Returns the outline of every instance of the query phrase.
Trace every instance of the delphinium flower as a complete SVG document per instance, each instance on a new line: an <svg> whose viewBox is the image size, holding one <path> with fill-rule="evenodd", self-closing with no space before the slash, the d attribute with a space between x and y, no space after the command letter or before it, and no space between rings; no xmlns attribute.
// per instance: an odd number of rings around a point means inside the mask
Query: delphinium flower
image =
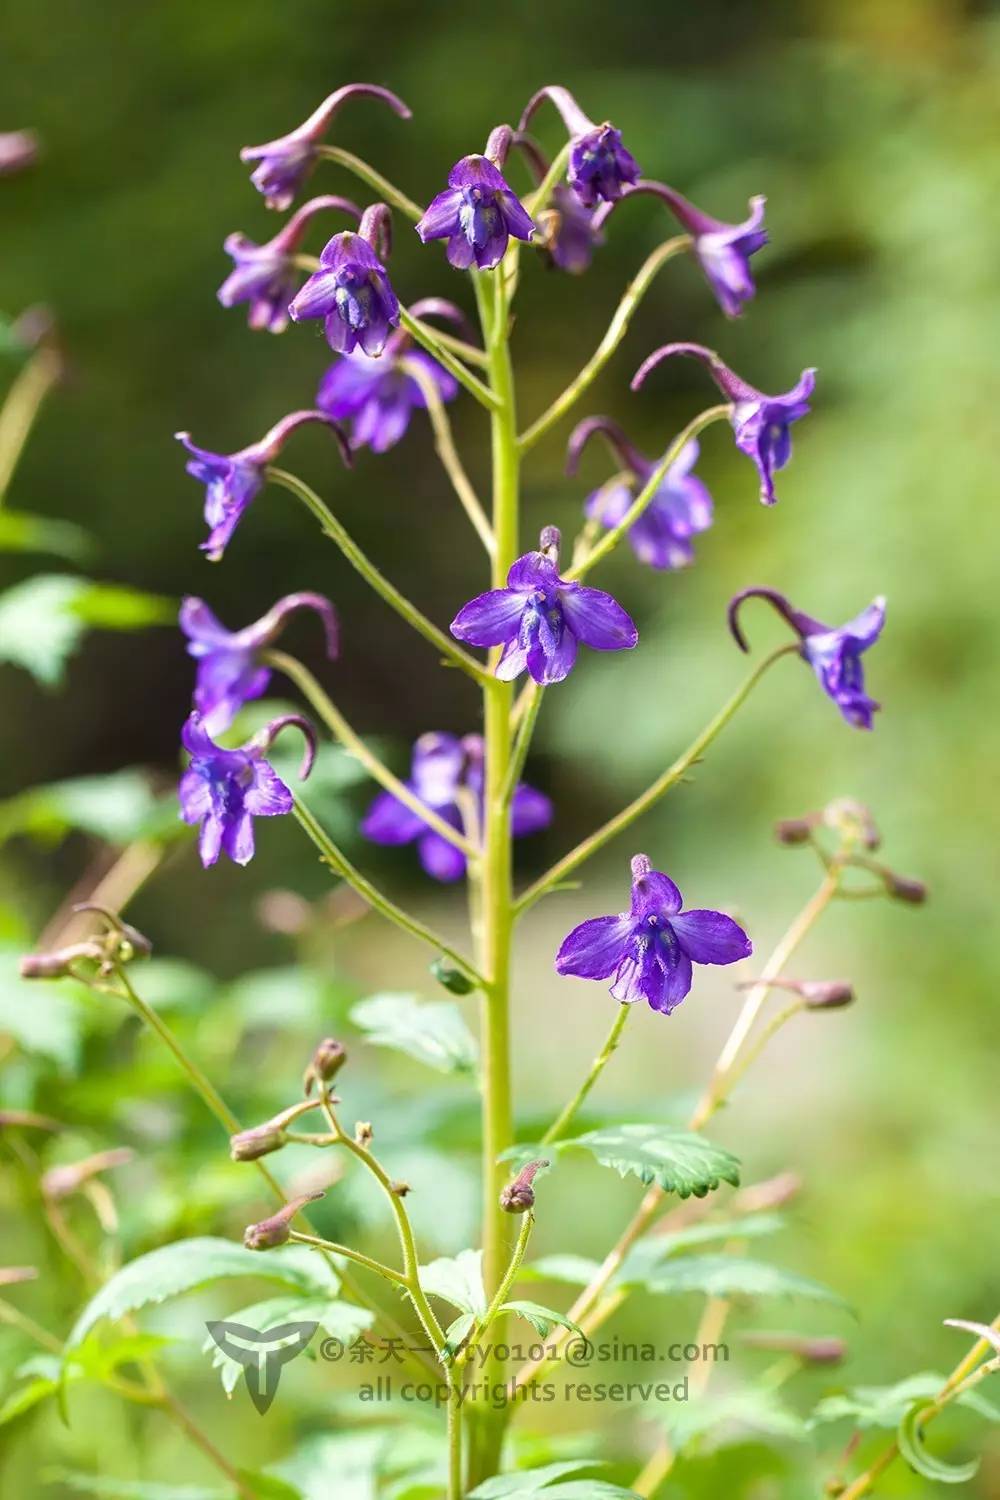
<svg viewBox="0 0 1000 1500"><path fill-rule="evenodd" d="M200 824L199 851L204 868L215 864L222 850L237 864L246 865L254 854L253 817L285 815L293 809L293 795L265 758L276 737L288 726L298 727L306 738L306 751L299 776L304 780L311 770L316 746L314 729L306 719L294 714L276 717L239 749L225 749L217 745L206 730L198 712L191 713L181 733L182 746L192 758L179 783L180 814L186 824Z"/></svg>
<svg viewBox="0 0 1000 1500"><path fill-rule="evenodd" d="M801 657L812 667L821 686L850 725L869 730L873 727L873 714L881 705L866 695L861 655L878 640L885 622L886 602L881 595L856 617L839 628L830 627L794 608L786 597L777 590L763 587L750 587L733 596L728 608L729 626L740 648L748 652L749 647L739 621L739 611L747 598L760 598L770 604L799 636Z"/></svg>
<svg viewBox="0 0 1000 1500"><path fill-rule="evenodd" d="M745 931L730 917L716 910L682 910L682 896L676 885L663 873L653 870L647 856L639 854L633 858L630 912L588 919L570 932L561 945L554 964L560 974L596 980L614 978L609 992L624 1004L644 999L653 1010L669 1015L685 997L692 986L692 964L729 965L750 955L753 947Z"/></svg>
<svg viewBox="0 0 1000 1500"><path fill-rule="evenodd" d="M507 587L488 591L465 604L450 626L452 634L458 639L479 647L505 647L494 672L499 679L510 682L526 670L541 687L564 680L574 666L579 642L601 651L632 649L639 636L631 617L608 593L560 578L558 570L560 535L555 527L547 527L541 533L539 549L517 559L508 572Z"/></svg>
<svg viewBox="0 0 1000 1500"><path fill-rule="evenodd" d="M730 224L706 214L666 184L647 180L640 180L624 192L618 203L640 194L653 194L667 203L675 217L692 238L694 253L724 313L729 317L739 316L744 302L753 298L756 289L750 272L749 259L769 241L762 222L766 200L762 195L750 198L748 219L739 224ZM617 206L613 203L604 205L595 214L595 228L600 229Z"/></svg>
<svg viewBox="0 0 1000 1500"><path fill-rule="evenodd" d="M547 207L538 214L537 223L539 234L536 244L548 265L571 274L581 274L589 268L595 250L605 242L597 222L597 213L584 207L572 189L563 182L554 187ZM531 167L537 182L541 184L550 168L547 159L531 136L517 132L513 140Z"/></svg>
<svg viewBox="0 0 1000 1500"><path fill-rule="evenodd" d="M291 433L308 422L320 422L330 428L336 439L345 465L350 467L352 460L349 444L345 435L325 412L304 410L290 414L277 423L260 441L232 454L219 454L196 446L186 431L174 434L191 455L185 471L206 486L204 516L211 533L201 548L213 562L220 560L244 513L262 487L267 466L278 456Z"/></svg>
<svg viewBox="0 0 1000 1500"><path fill-rule="evenodd" d="M513 134L508 126L500 126L490 134L484 154L467 155L454 165L448 175L448 188L433 199L415 228L422 241L447 239L446 255L451 265L460 270L469 269L474 263L480 271L494 268L505 255L510 236L529 242L537 227L501 173Z"/></svg>
<svg viewBox="0 0 1000 1500"><path fill-rule="evenodd" d="M224 250L233 259L234 268L218 290L218 300L226 309L246 302L249 308L248 321L251 328L280 333L288 324L288 306L295 294L300 278L295 262L295 253L312 218L325 209L338 209L348 214L357 222L361 217L361 210L349 200L333 194L315 198L303 205L271 240L259 245L240 232L230 234L224 242Z"/></svg>
<svg viewBox="0 0 1000 1500"><path fill-rule="evenodd" d="M343 231L329 241L320 255L320 268L310 276L289 306L289 314L294 321L322 318L327 342L336 352L347 354L359 346L367 355L378 356L383 352L390 329L399 323L399 304L383 263L391 248L390 213L385 204L375 204L365 210L357 232Z"/></svg>
<svg viewBox="0 0 1000 1500"><path fill-rule="evenodd" d="M691 471L698 458L699 446L694 438L684 445L666 472L644 511L628 530L628 540L638 560L656 569L678 569L689 565L695 560L691 537L711 527L714 505L706 487ZM603 435L628 472L592 493L585 503L586 516L610 529L620 524L657 467L633 445L619 425L607 417L590 417L579 423L568 441L566 470L570 476L576 473L582 451L593 434Z"/></svg>
<svg viewBox="0 0 1000 1500"><path fill-rule="evenodd" d="M774 474L784 468L791 456L790 424L809 413L809 398L814 390L816 370L812 368L804 370L797 384L789 392L775 396L768 396L750 385L730 370L714 351L695 343L673 343L658 348L640 367L631 383L633 390L638 390L652 370L665 359L674 355L690 355L705 364L717 386L732 404L731 420L737 447L754 462L760 477L760 501L767 505L775 504Z"/></svg>
<svg viewBox="0 0 1000 1500"><path fill-rule="evenodd" d="M641 169L623 144L620 131L608 122L597 124L586 115L570 92L562 86L547 86L536 92L527 105L519 123L519 131L523 132L538 107L547 98L553 103L562 118L570 137L568 179L571 187L585 207L592 208L601 200L611 202L620 197L627 185L637 182Z"/></svg>
<svg viewBox="0 0 1000 1500"><path fill-rule="evenodd" d="M290 133L259 146L245 147L240 152L241 161L259 163L251 175L251 181L264 196L268 207L283 210L289 206L315 164L318 147L336 114L350 98L367 96L380 99L403 119L411 119L411 111L400 98L387 89L372 84L352 84L340 88L329 95L305 122Z"/></svg>
<svg viewBox="0 0 1000 1500"><path fill-rule="evenodd" d="M260 653L280 635L290 615L302 607L315 610L324 625L327 656L336 657L338 641L337 621L331 602L317 593L299 592L282 597L262 618L238 631L229 631L201 598L185 597L178 616L181 629L188 639L188 652L198 663L193 702L206 734L217 735L230 727L237 712L245 703L263 696L271 679L271 669L259 661Z"/></svg>
<svg viewBox="0 0 1000 1500"><path fill-rule="evenodd" d="M416 797L458 831L463 830L464 820L461 800L464 793L472 798L478 822L482 817L484 783L483 770L484 747L481 735L468 735L461 739L446 733L426 733L414 745L410 776L406 784ZM462 878L466 868L465 854L431 828L419 816L389 792L382 792L376 797L360 827L363 835L382 846L416 843L423 870L439 881L449 882ZM511 802L511 833L516 839L548 827L553 815L552 804L544 794L522 783L517 786Z"/></svg>

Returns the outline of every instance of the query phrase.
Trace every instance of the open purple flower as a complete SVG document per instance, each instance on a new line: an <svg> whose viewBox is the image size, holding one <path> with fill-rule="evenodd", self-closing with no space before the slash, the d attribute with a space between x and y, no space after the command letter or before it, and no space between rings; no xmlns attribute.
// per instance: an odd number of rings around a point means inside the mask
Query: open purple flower
<svg viewBox="0 0 1000 1500"><path fill-rule="evenodd" d="M295 264L295 253L312 218L319 212L328 208L337 208L359 221L362 213L352 201L330 194L305 203L272 239L259 245L240 232L228 235L223 247L233 260L235 266L218 291L218 300L226 308L247 302L249 309L248 321L251 328L280 333L288 324L288 305L295 294L301 276Z"/></svg>
<svg viewBox="0 0 1000 1500"><path fill-rule="evenodd" d="M655 181L640 180L622 194L619 202L643 193L654 194L667 203L676 218L692 237L694 253L724 313L729 317L739 316L743 304L756 294L749 264L749 259L767 243L768 236L762 225L766 198L757 195L749 201L749 217L741 224L729 224L707 215L669 186ZM616 206L608 203L597 210L594 221L595 228L600 229Z"/></svg>
<svg viewBox="0 0 1000 1500"><path fill-rule="evenodd" d="M481 821L483 798L483 741L480 735L469 735L461 739L447 733L427 733L415 742L408 786L417 798L457 830L463 830L463 818L459 800L463 791L473 795ZM435 879L446 883L462 878L467 865L464 853L430 828L418 815L387 791L377 795L361 826L362 834L373 842L384 845L401 845L416 842L423 870ZM511 830L515 839L548 827L553 815L551 801L541 793L522 783L517 786L511 802Z"/></svg>
<svg viewBox="0 0 1000 1500"><path fill-rule="evenodd" d="M257 443L230 455L220 454L197 447L186 431L174 434L191 455L185 471L206 486L204 515L211 534L201 546L211 561L220 560L244 513L264 484L265 470L280 453L289 435L306 422L321 422L333 431L346 466L351 467L352 457L346 437L328 415L319 411L298 411L283 418Z"/></svg>
<svg viewBox="0 0 1000 1500"><path fill-rule="evenodd" d="M692 343L673 343L660 347L642 364L631 382L632 390L638 390L650 372L663 360L674 355L689 355L704 363L716 384L732 405L731 419L737 447L754 462L760 477L760 501L768 506L777 502L773 475L786 466L791 456L790 425L810 412L809 399L814 389L816 370L811 368L804 370L797 384L788 392L777 396L768 396L745 382L725 365L718 355L704 346Z"/></svg>
<svg viewBox="0 0 1000 1500"><path fill-rule="evenodd" d="M605 242L596 222L596 214L582 205L574 192L563 182L554 187L548 207L539 213L537 223L539 234L536 244L549 266L573 274L581 274L588 269L596 249ZM539 186L546 176L550 165L546 157L532 137L521 133L515 133L512 143L521 150Z"/></svg>
<svg viewBox="0 0 1000 1500"><path fill-rule="evenodd" d="M535 93L522 115L518 130L523 132L538 107L547 98L556 106L570 135L568 178L571 187L585 207L592 208L601 200L611 202L619 198L627 186L639 180L640 168L623 144L620 131L608 122L597 124L588 117L568 90L561 86L546 86Z"/></svg>
<svg viewBox="0 0 1000 1500"><path fill-rule="evenodd" d="M753 947L745 931L730 917L716 910L682 910L681 892L665 874L653 870L647 856L639 854L632 859L631 907L629 913L593 918L579 925L563 940L554 965L560 974L596 980L614 978L609 992L624 1004L644 999L654 1011L669 1015L689 992L692 982L692 964L730 965L750 955Z"/></svg>
<svg viewBox="0 0 1000 1500"><path fill-rule="evenodd" d="M750 649L739 622L739 612L746 598L760 598L770 604L799 636L801 657L812 667L821 686L851 726L871 730L874 715L881 705L866 695L861 655L879 638L885 622L886 600L881 596L852 620L838 628L830 627L795 609L787 598L777 590L763 587L750 587L733 596L728 608L728 621L732 633L743 652Z"/></svg>
<svg viewBox="0 0 1000 1500"><path fill-rule="evenodd" d="M366 208L358 232L344 231L334 236L321 251L320 269L311 275L287 309L293 321L323 318L326 340L336 352L347 354L359 347L371 357L382 354L390 329L399 323L399 303L375 246L386 256L389 248L389 210L383 203Z"/></svg>
<svg viewBox="0 0 1000 1500"><path fill-rule="evenodd" d="M403 119L411 119L411 112L402 100L385 88L369 84L350 84L330 94L304 123L288 134L259 146L243 148L240 153L241 161L258 163L251 176L252 183L264 196L268 207L283 210L289 207L300 187L313 168L317 157L317 149L335 116L349 98L366 96L380 99Z"/></svg>
<svg viewBox="0 0 1000 1500"><path fill-rule="evenodd" d="M536 226L510 187L492 156L496 154L496 140L501 132L494 132L487 144L487 155L467 155L454 165L448 175L448 188L433 199L415 228L422 241L447 239L446 255L451 265L460 270L468 269L474 264L481 270L493 269L505 255L510 236L528 242L536 230ZM509 131L501 149L504 156L509 143Z"/></svg>
<svg viewBox="0 0 1000 1500"><path fill-rule="evenodd" d="M537 684L544 686L564 680L574 665L579 641L598 651L630 649L637 645L638 633L630 616L608 593L560 578L558 571L559 531L550 526L541 533L539 550L520 557L508 571L507 587L488 591L466 604L450 625L451 633L458 639L479 647L504 646L494 675L505 681L513 680L526 669Z"/></svg>
<svg viewBox="0 0 1000 1500"><path fill-rule="evenodd" d="M333 659L337 652L337 622L333 607L327 599L317 593L299 592L283 597L259 620L239 631L228 631L202 599L188 596L182 602L179 617L180 628L188 638L188 653L198 662L194 701L204 731L210 735L217 735L230 727L236 714L244 704L263 695L270 681L271 670L259 662L259 653L278 637L291 614L299 608L313 608L323 621L328 656Z"/></svg>
<svg viewBox="0 0 1000 1500"><path fill-rule="evenodd" d="M685 444L663 477L640 518L628 529L628 540L638 560L658 570L683 568L695 561L691 537L711 527L714 506L706 486L690 472L699 457L699 444L693 439ZM587 516L610 529L620 524L658 466L638 451L617 423L606 417L591 417L578 424L568 442L567 473L574 476L584 446L595 433L603 435L629 472L593 492L584 504Z"/></svg>
<svg viewBox="0 0 1000 1500"><path fill-rule="evenodd" d="M277 737L285 727L297 726L306 738L307 746L299 776L304 780L310 772L315 753L315 734L310 723L299 715L283 715L273 720L241 748L230 750L220 748L208 734L198 713L192 712L183 727L181 740L191 760L179 783L181 818L188 824L200 824L199 851L204 868L215 864L222 850L237 864L246 865L254 854L253 817L285 815L293 809L293 795L264 757Z"/></svg>

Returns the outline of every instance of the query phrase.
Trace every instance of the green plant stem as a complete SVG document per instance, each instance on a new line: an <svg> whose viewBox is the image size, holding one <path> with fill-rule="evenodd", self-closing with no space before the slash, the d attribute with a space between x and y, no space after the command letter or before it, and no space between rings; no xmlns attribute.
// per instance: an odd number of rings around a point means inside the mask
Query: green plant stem
<svg viewBox="0 0 1000 1500"><path fill-rule="evenodd" d="M544 688L532 682L527 690L528 695L525 708L520 717L518 731L505 783L502 792L504 806L510 807L523 771L529 751L541 705ZM518 718L515 707L511 714L511 724Z"/></svg>
<svg viewBox="0 0 1000 1500"><path fill-rule="evenodd" d="M0 410L0 505L2 505L32 427L46 396L62 376L62 360L54 349L44 346L37 349L20 371L10 388Z"/></svg>
<svg viewBox="0 0 1000 1500"><path fill-rule="evenodd" d="M62 1355L63 1346L60 1340L18 1308L4 1300L0 1300L0 1323L16 1328L51 1353Z"/></svg>
<svg viewBox="0 0 1000 1500"><path fill-rule="evenodd" d="M519 916L651 807L669 790L680 781L734 716L755 686L777 660L798 650L797 644L789 643L773 651L755 667L732 696L678 759L639 796L561 859L522 894L515 903L515 915Z"/></svg>
<svg viewBox="0 0 1000 1500"><path fill-rule="evenodd" d="M585 1078L577 1091L542 1137L540 1144L547 1145L560 1139L591 1091L616 1049L632 1008L630 1004L622 1003L602 1048L593 1061Z"/></svg>
<svg viewBox="0 0 1000 1500"><path fill-rule="evenodd" d="M456 355L467 364L472 364L485 369L488 364L488 357L485 351L445 330L428 324L423 320L416 318L410 311L409 316L430 338L435 340Z"/></svg>
<svg viewBox="0 0 1000 1500"><path fill-rule="evenodd" d="M468 1360L475 1342L482 1338L499 1314L515 1281L525 1254L534 1224L534 1216L530 1210L522 1214L522 1220L514 1248L503 1276L482 1318L478 1323L465 1351L463 1363Z"/></svg>
<svg viewBox="0 0 1000 1500"><path fill-rule="evenodd" d="M673 238L660 245L650 254L628 286L597 349L574 379L546 410L519 438L519 448L523 455L568 412L590 386L618 348L628 330L632 317L657 273L669 260L691 246L690 236L682 235Z"/></svg>
<svg viewBox="0 0 1000 1500"><path fill-rule="evenodd" d="M567 166L571 147L568 141L556 155L537 189L525 198L524 203L527 212L532 215L542 211L547 205Z"/></svg>
<svg viewBox="0 0 1000 1500"><path fill-rule="evenodd" d="M315 1235L292 1230L289 1238L297 1243L321 1249L328 1254L344 1257L396 1285L406 1288L408 1284L405 1277L397 1270L348 1246Z"/></svg>
<svg viewBox="0 0 1000 1500"><path fill-rule="evenodd" d="M278 650L262 652L261 660L282 673L295 683L316 714L336 738L382 787L414 813L429 827L461 851L470 860L478 859L479 850L461 832L452 827L389 770L353 729L310 671L298 660Z"/></svg>
<svg viewBox="0 0 1000 1500"><path fill-rule="evenodd" d="M415 222L422 218L423 210L386 178L359 157L338 147L329 145L319 145L315 152L321 159L328 160L342 167L360 179L377 194L378 198L393 207Z"/></svg>
<svg viewBox="0 0 1000 1500"><path fill-rule="evenodd" d="M389 606L440 652L444 658L481 684L488 680L488 675L479 663L458 647L454 641L430 621L392 584L388 581L362 551L339 521L314 491L296 476L271 465L266 472L270 480L288 491L301 501L319 521L324 532L335 542L349 562Z"/></svg>
<svg viewBox="0 0 1000 1500"><path fill-rule="evenodd" d="M405 357L400 362L402 367L418 386L424 397L434 434L437 454L467 515L488 554L492 556L495 549L493 533L480 501L470 481L456 449L449 419L436 382L422 363Z"/></svg>
<svg viewBox="0 0 1000 1500"><path fill-rule="evenodd" d="M498 399L492 390L468 369L437 336L437 331L431 329L419 319L415 319L405 308L400 308L400 325L441 364L452 373L459 382L479 403L492 412L497 409Z"/></svg>

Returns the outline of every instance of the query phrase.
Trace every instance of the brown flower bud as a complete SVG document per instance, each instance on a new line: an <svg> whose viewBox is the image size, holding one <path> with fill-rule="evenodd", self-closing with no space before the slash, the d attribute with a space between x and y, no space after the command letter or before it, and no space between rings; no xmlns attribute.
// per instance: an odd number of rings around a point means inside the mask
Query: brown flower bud
<svg viewBox="0 0 1000 1500"><path fill-rule="evenodd" d="M551 1164L548 1160L540 1159L526 1164L512 1182L505 1186L501 1192L499 1200L501 1208L506 1212L520 1214L532 1209L535 1201L535 1196L532 1184L537 1173Z"/></svg>
<svg viewBox="0 0 1000 1500"><path fill-rule="evenodd" d="M747 1346L772 1352L792 1354L805 1363L826 1365L841 1363L846 1356L847 1350L845 1341L836 1337L806 1337L799 1334L757 1331L750 1331L741 1335L741 1342Z"/></svg>
<svg viewBox="0 0 1000 1500"><path fill-rule="evenodd" d="M887 879L887 889L892 898L911 904L922 904L926 901L928 894L927 886L922 881L897 875L893 872L889 872Z"/></svg>
<svg viewBox="0 0 1000 1500"><path fill-rule="evenodd" d="M804 817L780 820L775 824L774 829L775 836L778 842L785 845L799 845L809 841L816 821L815 815L808 815Z"/></svg>
<svg viewBox="0 0 1000 1500"><path fill-rule="evenodd" d="M234 1134L230 1139L230 1157L235 1162L253 1161L281 1148L287 1141L280 1124L273 1120L260 1125Z"/></svg>
<svg viewBox="0 0 1000 1500"><path fill-rule="evenodd" d="M268 1218L245 1228L243 1240L244 1247L251 1250L263 1250L275 1248L287 1242L291 1234L290 1221L307 1203L323 1197L323 1193L318 1191L294 1199Z"/></svg>
<svg viewBox="0 0 1000 1500"><path fill-rule="evenodd" d="M129 1148L116 1148L92 1155L78 1162L54 1167L44 1174L41 1181L42 1195L51 1200L62 1199L78 1191L89 1180L103 1170L130 1162L134 1157L134 1152Z"/></svg>
<svg viewBox="0 0 1000 1500"><path fill-rule="evenodd" d="M314 1084L327 1083L333 1080L347 1060L347 1052L342 1043L331 1038L325 1038L317 1047L305 1072L303 1080L304 1091L307 1096L311 1093Z"/></svg>

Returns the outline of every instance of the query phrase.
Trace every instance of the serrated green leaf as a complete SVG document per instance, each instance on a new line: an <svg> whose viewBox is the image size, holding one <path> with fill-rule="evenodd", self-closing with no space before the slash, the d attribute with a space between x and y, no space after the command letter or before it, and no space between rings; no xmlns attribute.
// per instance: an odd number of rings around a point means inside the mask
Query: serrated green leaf
<svg viewBox="0 0 1000 1500"><path fill-rule="evenodd" d="M494 1476L484 1481L470 1493L469 1500L507 1500L517 1494L524 1496L535 1495L566 1476L601 1466L592 1459L572 1459L555 1462L541 1467Z"/></svg>
<svg viewBox="0 0 1000 1500"><path fill-rule="evenodd" d="M953 1484L962 1484L974 1477L980 1467L980 1459L975 1459L960 1465L952 1465L926 1451L922 1434L922 1419L929 1407L926 1401L916 1401L910 1407L900 1423L897 1432L897 1443L902 1457L921 1476L938 1483Z"/></svg>
<svg viewBox="0 0 1000 1500"><path fill-rule="evenodd" d="M758 1213L740 1219L693 1225L673 1233L649 1235L637 1242L629 1252L619 1272L614 1279L614 1285L623 1286L643 1285L664 1261L701 1245L734 1240L765 1237L784 1227L786 1221L778 1214Z"/></svg>
<svg viewBox="0 0 1000 1500"><path fill-rule="evenodd" d="M735 1186L739 1184L739 1162L732 1154L697 1134L658 1124L627 1124L598 1129L555 1145L558 1151L576 1148L587 1150L603 1165L611 1167L624 1177L635 1176L645 1184L655 1183L665 1191L683 1198L691 1196L702 1197L725 1181Z"/></svg>
<svg viewBox="0 0 1000 1500"><path fill-rule="evenodd" d="M848 1306L837 1293L810 1279L768 1264L733 1255L718 1254L699 1256L682 1256L667 1262L644 1283L651 1293L672 1295L695 1292L715 1297L798 1297L827 1302L844 1307Z"/></svg>
<svg viewBox="0 0 1000 1500"><path fill-rule="evenodd" d="M515 1313L524 1318L533 1326L541 1338L546 1338L554 1325L569 1329L581 1337L585 1337L581 1327L561 1313L550 1309L532 1301L516 1300L505 1303L502 1310Z"/></svg>
<svg viewBox="0 0 1000 1500"><path fill-rule="evenodd" d="M442 1072L474 1072L478 1061L476 1042L457 1005L448 1001L421 1002L413 995L384 993L357 1003L350 1012L350 1020L363 1031L370 1043L395 1049Z"/></svg>
<svg viewBox="0 0 1000 1500"><path fill-rule="evenodd" d="M535 1280L548 1280L586 1287L600 1270L600 1262L569 1253L546 1256L521 1268L520 1274L524 1279Z"/></svg>
<svg viewBox="0 0 1000 1500"><path fill-rule="evenodd" d="M374 1321L375 1313L331 1296L289 1294L267 1299L228 1314L229 1320L263 1332L289 1322L317 1323L328 1336L349 1345ZM243 1373L244 1366L225 1354L210 1334L203 1340L202 1351L211 1354L213 1367L219 1369L223 1388L231 1395Z"/></svg>
<svg viewBox="0 0 1000 1500"><path fill-rule="evenodd" d="M420 1285L426 1293L438 1296L460 1310L478 1317L485 1313L487 1306L482 1269L482 1250L462 1250L455 1258L443 1257L419 1268Z"/></svg>

